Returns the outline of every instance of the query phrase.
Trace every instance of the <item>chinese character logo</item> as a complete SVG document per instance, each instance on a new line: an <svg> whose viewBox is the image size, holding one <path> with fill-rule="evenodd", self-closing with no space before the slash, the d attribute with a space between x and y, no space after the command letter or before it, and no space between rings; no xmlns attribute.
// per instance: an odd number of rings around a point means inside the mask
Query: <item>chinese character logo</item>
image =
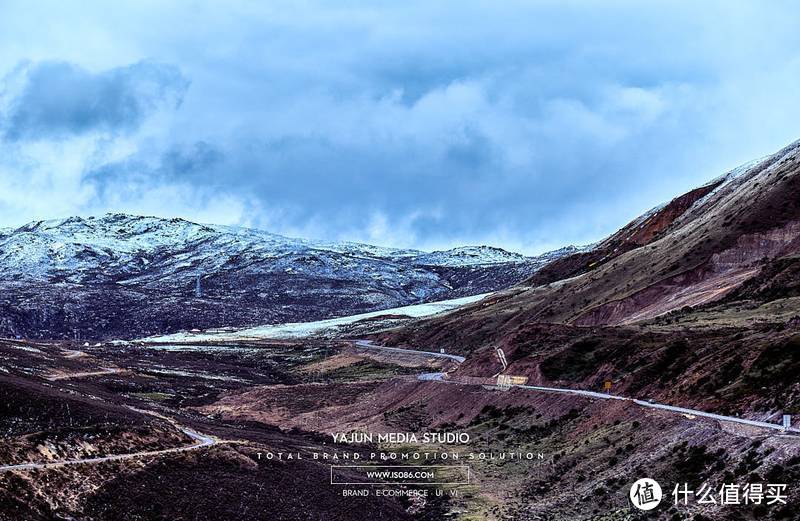
<svg viewBox="0 0 800 521"><path fill-rule="evenodd" d="M760 505L787 504L787 484L779 484L767 483L765 488L765 483L749 483L742 485L730 483L723 483L717 491L705 483L697 490L690 489L688 483L678 483L673 490L674 505L688 505L691 499L700 504L711 504L732 505L749 504Z"/></svg>
<svg viewBox="0 0 800 521"><path fill-rule="evenodd" d="M655 480L648 478L636 480L631 487L629 495L632 503L637 509L646 511L654 509L660 504L662 497L662 490L659 484Z"/></svg>

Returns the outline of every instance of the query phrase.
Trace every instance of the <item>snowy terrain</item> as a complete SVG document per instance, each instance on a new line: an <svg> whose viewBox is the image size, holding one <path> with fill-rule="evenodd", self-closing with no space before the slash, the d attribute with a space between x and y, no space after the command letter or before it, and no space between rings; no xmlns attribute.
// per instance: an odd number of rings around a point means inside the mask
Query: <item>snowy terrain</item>
<svg viewBox="0 0 800 521"><path fill-rule="evenodd" d="M576 251L572 246L533 258L487 246L470 246L435 252L387 248L348 242L326 242L289 238L255 229L194 223L180 219L166 219L119 214L33 222L16 229L0 231L0 287L6 299L0 299L0 336L36 336L40 338L132 338L189 329L227 326L240 327L268 323L308 321L375 311L424 302L469 296L507 288L529 277L549 261Z"/></svg>
<svg viewBox="0 0 800 521"><path fill-rule="evenodd" d="M185 344L217 342L231 342L247 340L280 339L291 339L312 336L335 336L341 327L363 320L384 316L399 316L417 318L429 316L450 311L464 305L479 301L489 295L488 293L473 296L401 307L366 313L318 321L260 326L236 331L223 331L181 332L169 335L157 336L144 339L143 342L150 344Z"/></svg>
<svg viewBox="0 0 800 521"><path fill-rule="evenodd" d="M15 230L5 229L0 233L0 276L39 281L63 280L67 282L110 281L121 283L147 282L151 279L175 276L185 279L201 277L228 269L235 264L248 271L280 271L285 273L339 270L351 270L364 277L384 277L392 275L392 270L384 271L375 265L375 261L413 266L457 267L529 262L537 259L487 246L474 246L434 252L386 248L363 244L343 242L331 243L289 238L259 230L227 226L197 224L179 219L165 219L118 214L108 214L101 217L79 218L32 222Z"/></svg>

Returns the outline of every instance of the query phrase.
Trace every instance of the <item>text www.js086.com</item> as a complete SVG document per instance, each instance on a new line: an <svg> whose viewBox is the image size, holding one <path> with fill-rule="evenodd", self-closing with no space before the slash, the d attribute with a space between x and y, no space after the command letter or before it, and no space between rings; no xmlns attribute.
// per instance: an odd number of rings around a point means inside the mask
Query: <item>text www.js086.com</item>
<svg viewBox="0 0 800 521"><path fill-rule="evenodd" d="M365 473L369 479L379 479L383 480L388 479L434 479L434 471L369 471Z"/></svg>

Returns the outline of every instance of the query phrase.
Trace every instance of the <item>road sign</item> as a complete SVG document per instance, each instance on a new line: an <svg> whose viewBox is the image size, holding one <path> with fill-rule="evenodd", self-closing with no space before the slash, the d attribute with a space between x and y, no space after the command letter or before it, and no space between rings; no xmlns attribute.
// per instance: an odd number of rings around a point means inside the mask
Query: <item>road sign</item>
<svg viewBox="0 0 800 521"><path fill-rule="evenodd" d="M603 383L603 390L609 393L612 387L612 381L607 379Z"/></svg>
<svg viewBox="0 0 800 521"><path fill-rule="evenodd" d="M785 430L789 429L791 426L791 415L784 414L782 417L782 425Z"/></svg>
<svg viewBox="0 0 800 521"><path fill-rule="evenodd" d="M528 377L524 376L504 375L497 375L497 387L503 390L507 390L514 386L519 385L523 385L528 382Z"/></svg>
<svg viewBox="0 0 800 521"><path fill-rule="evenodd" d="M503 367L504 371L508 366L506 358L502 348L497 348L496 351L497 356Z"/></svg>

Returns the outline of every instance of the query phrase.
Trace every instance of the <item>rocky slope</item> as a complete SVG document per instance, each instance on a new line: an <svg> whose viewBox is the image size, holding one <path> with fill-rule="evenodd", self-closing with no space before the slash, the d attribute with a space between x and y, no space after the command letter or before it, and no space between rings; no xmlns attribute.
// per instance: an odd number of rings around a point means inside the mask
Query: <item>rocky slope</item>
<svg viewBox="0 0 800 521"><path fill-rule="evenodd" d="M468 247L436 252L392 249L353 243L326 243L289 238L253 229L198 224L179 219L164 219L118 214L95 217L32 222L17 229L0 229L0 335L63 338L133 337L182 329L248 325L327 318L421 302L475 294L507 287L531 276L543 263L577 250L571 247L532 258L490 247Z"/></svg>
<svg viewBox="0 0 800 521"><path fill-rule="evenodd" d="M752 301L756 292L761 303L771 298L792 296L773 284L771 278L789 279L796 272L800 247L800 141L768 157L745 165L642 216L591 249L562 257L544 267L523 283L463 311L398 334L397 338L403 338L419 345L450 338L450 343L481 345L488 338L501 339L522 323L553 323L595 326L631 324L677 312L718 305L736 296ZM790 299L782 304L795 309L796 303ZM464 324L474 324L481 334L470 328Z"/></svg>
<svg viewBox="0 0 800 521"><path fill-rule="evenodd" d="M487 376L502 370L493 348L502 347L509 362L508 374L526 375L537 384L599 390L607 379L620 394L716 411L731 411L757 420L785 411L800 414L800 386L797 382L800 339L800 290L797 283L800 270L800 141L768 157L735 170L701 188L689 192L638 219L590 250L558 259L521 284L442 317L436 317L379 335L381 341L391 344L440 348L469 356L458 372L464 376Z"/></svg>

